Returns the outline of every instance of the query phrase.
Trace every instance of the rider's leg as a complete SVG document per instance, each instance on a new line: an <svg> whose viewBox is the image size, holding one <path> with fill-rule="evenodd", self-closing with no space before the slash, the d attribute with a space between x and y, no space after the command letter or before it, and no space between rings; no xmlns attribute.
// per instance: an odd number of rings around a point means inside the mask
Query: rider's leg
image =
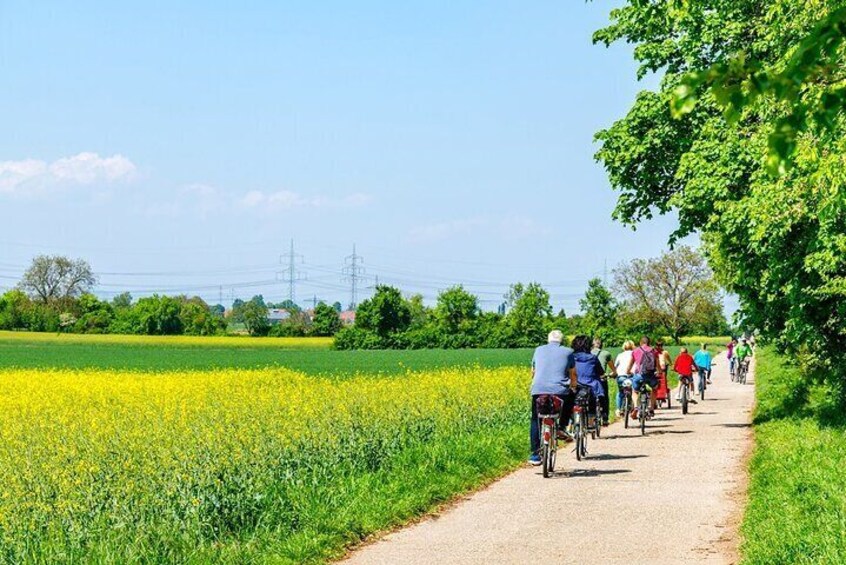
<svg viewBox="0 0 846 565"><path fill-rule="evenodd" d="M532 395L531 400L531 413L530 436L530 455L534 455L538 453L540 449L540 434L536 401L539 395Z"/></svg>
<svg viewBox="0 0 846 565"><path fill-rule="evenodd" d="M608 425L609 421L609 410L610 406L609 397L609 385L607 379L604 379L601 381L604 394L600 399L600 403L602 410L603 425Z"/></svg>
<svg viewBox="0 0 846 565"><path fill-rule="evenodd" d="M617 385L618 383L616 398L616 410L618 413L622 410L623 394L622 389L623 383L627 376L617 376Z"/></svg>
<svg viewBox="0 0 846 565"><path fill-rule="evenodd" d="M575 400L575 396L571 389L567 388L562 397L563 402L561 414L559 421L559 430L565 431L569 424L572 413Z"/></svg>
<svg viewBox="0 0 846 565"><path fill-rule="evenodd" d="M633 417L636 417L638 408L636 407L640 406L641 387L643 382L643 375L639 374L634 374L632 377L633 389L635 394L633 412L634 410Z"/></svg>

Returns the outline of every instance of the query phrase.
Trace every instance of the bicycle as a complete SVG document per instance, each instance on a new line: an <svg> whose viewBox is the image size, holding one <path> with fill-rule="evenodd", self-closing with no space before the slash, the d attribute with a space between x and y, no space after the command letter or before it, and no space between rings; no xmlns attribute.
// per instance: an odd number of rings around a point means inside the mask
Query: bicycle
<svg viewBox="0 0 846 565"><path fill-rule="evenodd" d="M738 369L737 381L740 384L746 384L746 380L749 368L750 361L748 357L742 360L738 365Z"/></svg>
<svg viewBox="0 0 846 565"><path fill-rule="evenodd" d="M704 401L706 385L707 383L708 370L699 368L699 388L700 398Z"/></svg>
<svg viewBox="0 0 846 565"><path fill-rule="evenodd" d="M632 379L627 377L620 386L620 389L623 396L621 407L622 414L624 419L624 427L628 430L629 424L630 414L633 408L633 386Z"/></svg>
<svg viewBox="0 0 846 565"><path fill-rule="evenodd" d="M577 393L576 400L573 410L572 421L572 425L573 431L572 435L575 440L575 450L577 460L581 461L587 454L587 433L591 433L592 438L596 439L596 421L593 429L590 428L588 421L590 394L589 390L580 387Z"/></svg>
<svg viewBox="0 0 846 565"><path fill-rule="evenodd" d="M541 450L541 460L543 477L547 478L552 475L555 466L558 444L558 423L563 405L563 401L560 397L552 395L540 395L536 401L538 417L541 430L542 447Z"/></svg>
<svg viewBox="0 0 846 565"><path fill-rule="evenodd" d="M650 385L644 382L641 387L638 414L638 419L640 426L642 435L645 435L646 425L646 421L649 417L650 403L650 399L652 388Z"/></svg>
<svg viewBox="0 0 846 565"><path fill-rule="evenodd" d="M680 381L682 384L680 396L680 400L682 411L684 415L688 414L689 398L689 388L692 384L692 376L680 376Z"/></svg>

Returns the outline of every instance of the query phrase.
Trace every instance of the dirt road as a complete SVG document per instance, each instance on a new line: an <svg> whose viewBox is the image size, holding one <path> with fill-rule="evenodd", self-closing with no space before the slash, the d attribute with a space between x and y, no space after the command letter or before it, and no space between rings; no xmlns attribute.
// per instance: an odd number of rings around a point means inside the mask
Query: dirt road
<svg viewBox="0 0 846 565"><path fill-rule="evenodd" d="M750 413L754 396L753 377L744 387L729 381L725 357L721 355L713 372L713 384L706 392L706 398L683 416L675 404L672 410L662 410L648 423L647 436L614 423L598 441L589 442L590 458L579 463L569 450L559 452L558 472L554 478L542 479L540 468L526 467L471 496L441 514L387 536L350 554L345 564L518 563L732 563L736 561L736 529L743 502L744 471L742 462L751 442Z"/></svg>

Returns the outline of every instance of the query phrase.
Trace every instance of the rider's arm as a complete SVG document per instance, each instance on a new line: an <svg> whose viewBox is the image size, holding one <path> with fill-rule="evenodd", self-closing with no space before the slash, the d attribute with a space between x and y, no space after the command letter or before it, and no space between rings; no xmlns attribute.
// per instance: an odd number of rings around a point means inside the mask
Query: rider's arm
<svg viewBox="0 0 846 565"><path fill-rule="evenodd" d="M611 358L608 359L607 365L610 371L610 373L609 374L613 376L617 376L617 373L615 365Z"/></svg>

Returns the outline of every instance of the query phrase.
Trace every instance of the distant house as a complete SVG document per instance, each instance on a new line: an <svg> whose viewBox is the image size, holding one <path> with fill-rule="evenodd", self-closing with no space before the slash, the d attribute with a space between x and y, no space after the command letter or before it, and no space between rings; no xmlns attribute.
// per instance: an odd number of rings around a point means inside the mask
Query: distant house
<svg viewBox="0 0 846 565"><path fill-rule="evenodd" d="M267 319L271 324L275 324L289 319L291 315L289 311L285 309L271 308L267 310Z"/></svg>
<svg viewBox="0 0 846 565"><path fill-rule="evenodd" d="M356 312L353 310L347 310L339 313L339 316L344 326L350 326L354 325L356 317Z"/></svg>

